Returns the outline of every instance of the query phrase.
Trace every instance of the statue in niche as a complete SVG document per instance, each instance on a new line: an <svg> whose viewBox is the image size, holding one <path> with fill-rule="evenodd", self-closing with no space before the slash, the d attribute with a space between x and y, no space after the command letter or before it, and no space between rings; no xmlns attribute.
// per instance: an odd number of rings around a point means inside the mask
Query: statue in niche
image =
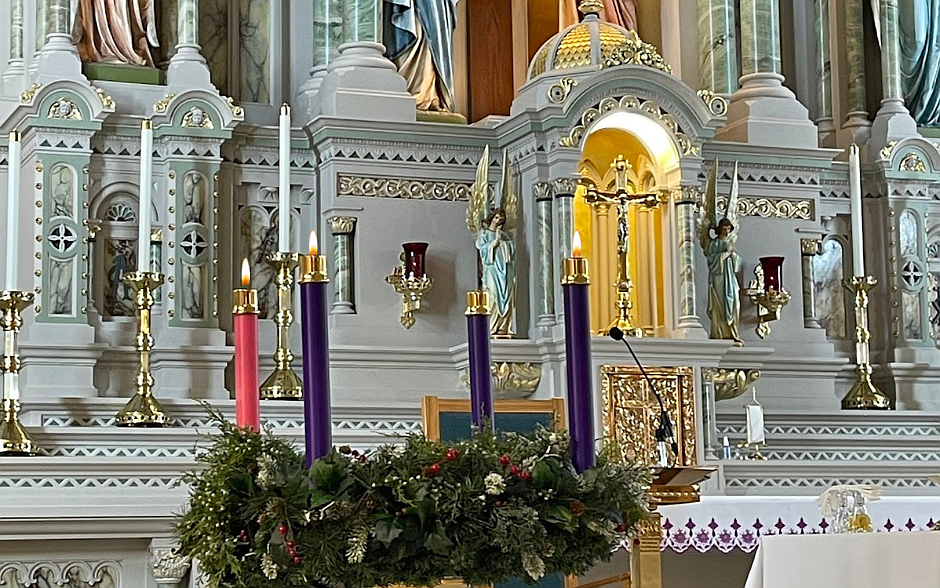
<svg viewBox="0 0 940 588"><path fill-rule="evenodd" d="M510 337L514 334L512 324L515 305L516 285L515 262L516 247L509 232L516 227L517 207L517 196L513 188L508 153L504 153L502 175L498 203L491 205L488 181L489 151L487 146L480 161L472 190L467 213L467 223L479 254L482 287L489 293L491 305L491 335L495 337Z"/></svg>
<svg viewBox="0 0 940 588"><path fill-rule="evenodd" d="M106 294L106 304L107 314L111 316L134 316L135 312L134 299L134 292L123 279L124 275L135 270L136 262L135 241L131 240L117 239L113 240L109 239L107 243L108 263L108 278Z"/></svg>
<svg viewBox="0 0 940 588"><path fill-rule="evenodd" d="M736 240L738 192L737 163L735 166L731 189L723 215L719 215L717 189L717 169L718 163L716 159L710 172L706 189L703 215L699 217L697 226L699 239L708 263L709 276L708 299L708 314L711 324L710 337L716 339L732 339L738 344L743 344L739 334L738 327L740 316L740 286L737 275L741 267L741 257L735 250Z"/></svg>
<svg viewBox="0 0 940 588"><path fill-rule="evenodd" d="M636 0L602 0L603 9L598 15L602 20L622 27L633 32L637 29L637 17ZM560 9L559 24L561 31L579 21L578 13L584 0L562 0L559 5Z"/></svg>
<svg viewBox="0 0 940 588"><path fill-rule="evenodd" d="M202 217L203 203L205 200L205 186L200 175L194 172L190 172L184 176L183 187L184 219L184 223L202 223Z"/></svg>
<svg viewBox="0 0 940 588"><path fill-rule="evenodd" d="M454 55L453 36L456 25L456 0L385 0L388 7L383 41L387 48L387 56L395 63L408 85L408 90L416 99L418 109L425 111L454 112Z"/></svg>
<svg viewBox="0 0 940 588"><path fill-rule="evenodd" d="M155 67L155 60L152 51L160 46L156 27L155 0L72 0L74 19L72 30L73 41L83 62L128 64Z"/></svg>

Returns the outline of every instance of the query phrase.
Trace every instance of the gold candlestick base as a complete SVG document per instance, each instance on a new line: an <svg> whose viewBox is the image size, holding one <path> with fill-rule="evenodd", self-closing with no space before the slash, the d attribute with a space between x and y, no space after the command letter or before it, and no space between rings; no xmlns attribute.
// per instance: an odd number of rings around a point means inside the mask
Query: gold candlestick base
<svg viewBox="0 0 940 588"><path fill-rule="evenodd" d="M23 324L22 313L34 302L34 296L31 292L15 291L2 291L0 295L0 327L3 331L3 353L0 365L3 381L2 421L0 421L0 456L29 456L38 454L38 448L28 432L19 421L19 387L18 380L21 364L18 352L18 334Z"/></svg>
<svg viewBox="0 0 940 588"><path fill-rule="evenodd" d="M38 448L28 432L19 421L19 400L4 399L2 409L3 414L0 423L0 456L30 456L38 454Z"/></svg>
<svg viewBox="0 0 940 588"><path fill-rule="evenodd" d="M299 253L279 252L268 255L266 260L276 271L275 281L278 294L278 310L274 320L278 328L277 341L277 348L274 356L275 364L274 372L264 381L260 388L261 398L265 400L303 400L303 382L292 368L293 355L290 347L290 327L293 321L292 306L292 298L295 279L294 272L298 265L300 257Z"/></svg>
<svg viewBox="0 0 940 588"><path fill-rule="evenodd" d="M154 379L151 370L150 357L154 342L151 330L151 310L155 302L153 293L164 281L163 273L137 271L124 276L124 281L136 292L135 299L139 318L135 346L139 354L138 370L135 379L135 394L115 417L115 425L126 427L163 427L168 425L168 418L159 402L153 396Z"/></svg>
<svg viewBox="0 0 940 588"><path fill-rule="evenodd" d="M644 333L643 329L633 324L631 319L632 307L631 292L632 294L632 283L626 283L622 282L618 287L617 298L617 305L618 315L605 330L600 333L602 335L607 335L612 329L617 328L626 336L637 338L643 337Z"/></svg>
<svg viewBox="0 0 940 588"><path fill-rule="evenodd" d="M393 286L396 292L402 296L402 301L400 322L404 328L409 329L416 323L414 313L420 310L423 297L431 289L433 282L427 275L416 277L412 275L406 277L404 268L400 266L395 268L392 274L386 276L385 281Z"/></svg>
<svg viewBox="0 0 940 588"><path fill-rule="evenodd" d="M877 279L872 276L856 276L844 282L845 287L855 293L857 379L847 395L841 401L842 410L887 410L891 408L891 402L889 397L872 383L871 376L873 369L870 363L870 332L868 328L868 293L877 283Z"/></svg>

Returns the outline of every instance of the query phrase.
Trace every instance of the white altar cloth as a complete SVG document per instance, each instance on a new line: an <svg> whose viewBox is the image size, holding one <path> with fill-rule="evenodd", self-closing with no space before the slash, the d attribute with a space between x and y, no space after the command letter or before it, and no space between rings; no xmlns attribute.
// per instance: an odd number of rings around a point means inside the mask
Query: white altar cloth
<svg viewBox="0 0 940 588"><path fill-rule="evenodd" d="M808 535L781 535L764 537L754 559L745 588L940 588L940 532L912 532L908 533L875 533Z"/></svg>
<svg viewBox="0 0 940 588"><path fill-rule="evenodd" d="M661 507L664 533L662 548L681 553L691 549L704 553L715 549L725 553L735 550L753 552L759 546L761 538L769 535L812 534L826 534L830 524L821 515L814 496L703 496L699 503ZM940 522L940 496L888 496L867 505L875 531L889 533L928 531Z"/></svg>

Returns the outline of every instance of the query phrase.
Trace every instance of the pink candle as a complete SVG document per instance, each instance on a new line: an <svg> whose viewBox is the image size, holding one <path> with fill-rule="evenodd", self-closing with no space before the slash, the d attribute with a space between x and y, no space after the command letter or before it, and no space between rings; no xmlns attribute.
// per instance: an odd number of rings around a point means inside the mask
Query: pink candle
<svg viewBox="0 0 940 588"><path fill-rule="evenodd" d="M249 260L245 259L242 266L242 288L233 290L233 306L235 341L235 381L236 403L236 423L238 427L260 431L259 355L258 316L257 291L249 288L250 282Z"/></svg>

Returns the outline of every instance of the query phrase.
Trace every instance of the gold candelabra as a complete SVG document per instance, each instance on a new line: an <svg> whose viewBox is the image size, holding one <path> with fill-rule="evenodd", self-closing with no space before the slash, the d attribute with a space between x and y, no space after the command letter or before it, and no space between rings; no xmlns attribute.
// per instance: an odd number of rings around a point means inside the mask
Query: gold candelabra
<svg viewBox="0 0 940 588"><path fill-rule="evenodd" d="M0 327L3 331L4 344L1 367L3 383L2 421L0 421L0 455L13 456L35 455L38 451L37 446L19 420L19 411L20 407L18 379L21 365L17 344L18 334L22 326L22 312L32 304L34 297L33 293L20 291L2 291L0 295Z"/></svg>
<svg viewBox="0 0 940 588"><path fill-rule="evenodd" d="M877 279L872 276L856 276L844 282L845 287L855 293L855 308L856 328L855 332L857 365L856 370L856 381L846 396L841 400L842 409L883 410L890 409L890 398L875 386L871 380L873 369L870 363L870 332L868 326L868 293L877 283Z"/></svg>
<svg viewBox="0 0 940 588"><path fill-rule="evenodd" d="M272 374L265 380L260 389L261 398L267 400L303 400L303 382L292 368L293 355L290 346L290 328L293 321L292 306L293 292L295 280L294 273L299 263L300 254L288 252L278 252L267 255L266 261L276 270L275 281L278 297L278 309L274 320L277 327L277 348L274 356L275 368Z"/></svg>
<svg viewBox="0 0 940 588"><path fill-rule="evenodd" d="M432 279L426 275L417 276L413 274L405 275L405 270L403 266L397 266L391 275L386 276L385 281L393 286L396 292L402 296L402 313L400 319L401 324L408 330L415 324L414 312L420 310L422 298L432 287Z"/></svg>
<svg viewBox="0 0 940 588"><path fill-rule="evenodd" d="M157 272L136 271L125 275L123 279L135 292L135 301L139 316L135 345L139 355L138 370L135 379L136 393L116 416L116 425L128 427L163 427L168 425L168 418L161 405L153 395L154 379L151 369L151 353L154 342L151 327L151 310L155 302L154 292L164 281L164 274Z"/></svg>

